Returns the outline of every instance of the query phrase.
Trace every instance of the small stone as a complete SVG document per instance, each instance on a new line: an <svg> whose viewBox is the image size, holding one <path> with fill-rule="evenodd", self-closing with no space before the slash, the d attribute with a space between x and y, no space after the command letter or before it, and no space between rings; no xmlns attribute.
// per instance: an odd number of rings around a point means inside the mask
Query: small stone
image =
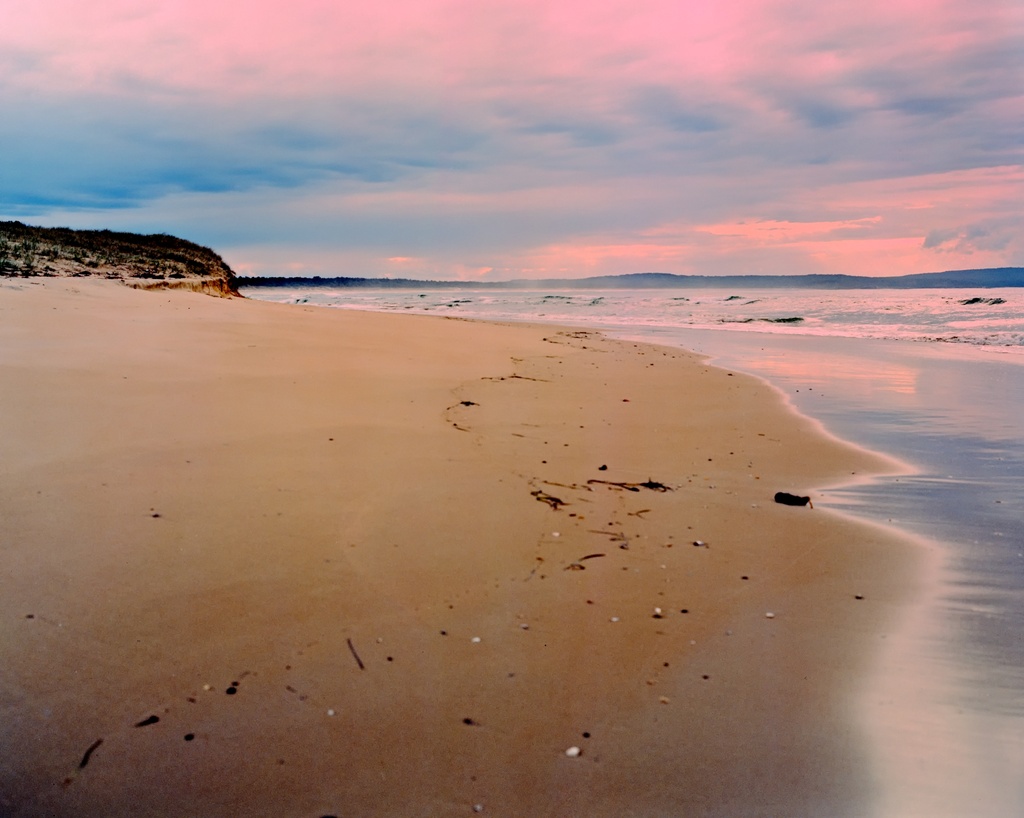
<svg viewBox="0 0 1024 818"><path fill-rule="evenodd" d="M771 619L775 618L775 613L771 612L766 612L765 616L767 619Z"/></svg>
<svg viewBox="0 0 1024 818"><path fill-rule="evenodd" d="M528 630L530 626L526 623L521 623L519 627L523 630Z"/></svg>
<svg viewBox="0 0 1024 818"><path fill-rule="evenodd" d="M620 618L618 616L614 616L610 618L610 622L615 623L619 622Z"/></svg>
<svg viewBox="0 0 1024 818"><path fill-rule="evenodd" d="M577 746L572 746L565 750L565 756L572 758L579 757L582 752L581 748Z"/></svg>
<svg viewBox="0 0 1024 818"><path fill-rule="evenodd" d="M666 705L670 703L670 699L668 697L664 696L660 696L659 698L659 702L664 705Z"/></svg>
<svg viewBox="0 0 1024 818"><path fill-rule="evenodd" d="M331 717L335 716L335 710L333 709L328 709L327 711L327 715Z"/></svg>
<svg viewBox="0 0 1024 818"><path fill-rule="evenodd" d="M482 813L484 810L484 806L481 804L475 804L473 807L473 812L476 813Z"/></svg>
<svg viewBox="0 0 1024 818"><path fill-rule="evenodd" d="M476 637L472 637L471 642L474 643L480 643L482 639L478 636L474 636Z"/></svg>

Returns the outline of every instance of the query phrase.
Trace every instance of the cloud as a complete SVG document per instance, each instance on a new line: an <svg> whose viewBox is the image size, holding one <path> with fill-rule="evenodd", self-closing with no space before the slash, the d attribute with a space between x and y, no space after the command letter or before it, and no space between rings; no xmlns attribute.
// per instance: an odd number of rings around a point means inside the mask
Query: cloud
<svg viewBox="0 0 1024 818"><path fill-rule="evenodd" d="M1020 239L1020 223L1011 223L1004 220L994 220L986 224L980 223L960 227L935 229L928 232L922 244L923 248L942 253L954 253L962 255L971 255L981 252L998 252L1006 250L1014 241Z"/></svg>
<svg viewBox="0 0 1024 818"><path fill-rule="evenodd" d="M691 101L686 99L682 93L666 85L644 85L631 91L633 101L632 106L641 120L682 133L705 133L720 130L724 125L716 115L710 103L698 100Z"/></svg>
<svg viewBox="0 0 1024 818"><path fill-rule="evenodd" d="M1020 256L1020 80L1024 73L1024 10L1018 4L904 0L840 2L816 10L789 0L744 0L731 4L693 4L667 0L593 0L585 7L542 0L395 0L387 5L253 1L243 14L226 0L109 0L88 6L69 0L42 0L12 7L0 36L0 214L37 221L185 233L262 272L344 266L387 272L401 256L436 274L533 275L547 269L621 273L663 264L669 271L826 270L933 263L937 252L952 263L969 254L999 263Z"/></svg>

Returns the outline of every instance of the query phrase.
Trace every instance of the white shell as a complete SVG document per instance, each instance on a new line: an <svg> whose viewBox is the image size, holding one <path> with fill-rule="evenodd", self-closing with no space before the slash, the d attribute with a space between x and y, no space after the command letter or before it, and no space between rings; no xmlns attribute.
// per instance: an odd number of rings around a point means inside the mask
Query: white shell
<svg viewBox="0 0 1024 818"><path fill-rule="evenodd" d="M766 612L765 617L769 619L773 619L776 615L772 612Z"/></svg>
<svg viewBox="0 0 1024 818"><path fill-rule="evenodd" d="M581 752L581 748L577 746L572 746L565 750L565 754L567 757L574 758L580 756Z"/></svg>

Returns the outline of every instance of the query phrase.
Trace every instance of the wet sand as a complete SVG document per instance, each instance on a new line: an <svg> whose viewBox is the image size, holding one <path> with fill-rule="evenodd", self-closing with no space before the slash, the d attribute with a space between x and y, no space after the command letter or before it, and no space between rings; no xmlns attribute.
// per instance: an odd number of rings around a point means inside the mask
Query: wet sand
<svg viewBox="0 0 1024 818"><path fill-rule="evenodd" d="M322 310L175 293L144 293L96 281L0 284L0 698L0 813L12 815L722 815L868 815L878 794L858 711L859 692L878 659L878 638L900 622L922 555L896 535L825 510L776 505L776 490L806 493L895 468L893 462L831 439L756 379L710 367L693 354L554 328Z"/></svg>
<svg viewBox="0 0 1024 818"><path fill-rule="evenodd" d="M683 330L672 341L712 356L713 363L765 376L802 410L848 439L902 457L914 465L914 473L826 491L821 504L891 524L925 538L930 557L928 592L915 603L903 628L887 636L884 657L865 696L867 723L873 738L875 766L884 795L872 813L879 818L960 818L999 818L1024 814L1024 645L1020 636L1024 623L1024 501L1018 489L1024 476L1024 422L1018 408L1024 401L1024 364L1017 350L945 344Z"/></svg>

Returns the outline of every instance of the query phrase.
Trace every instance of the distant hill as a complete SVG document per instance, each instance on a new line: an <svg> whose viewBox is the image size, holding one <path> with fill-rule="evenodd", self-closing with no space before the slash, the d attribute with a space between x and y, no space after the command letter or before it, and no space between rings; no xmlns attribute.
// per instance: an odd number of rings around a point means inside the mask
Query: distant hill
<svg viewBox="0 0 1024 818"><path fill-rule="evenodd" d="M434 281L427 280L349 277L238 277L238 286L265 287L305 287L424 289L653 289L657 288L746 289L786 288L843 289L997 288L1024 287L1024 267L1004 267L927 273L882 277L839 275L729 275L721 276L699 275L681 275L653 272L571 279L515 280L495 282Z"/></svg>
<svg viewBox="0 0 1024 818"><path fill-rule="evenodd" d="M234 273L221 257L209 249L185 240L164 234L143 235L105 230L78 230L29 226L17 221L0 221L0 275L24 277L103 277L145 289L180 288L222 295L237 295Z"/></svg>

